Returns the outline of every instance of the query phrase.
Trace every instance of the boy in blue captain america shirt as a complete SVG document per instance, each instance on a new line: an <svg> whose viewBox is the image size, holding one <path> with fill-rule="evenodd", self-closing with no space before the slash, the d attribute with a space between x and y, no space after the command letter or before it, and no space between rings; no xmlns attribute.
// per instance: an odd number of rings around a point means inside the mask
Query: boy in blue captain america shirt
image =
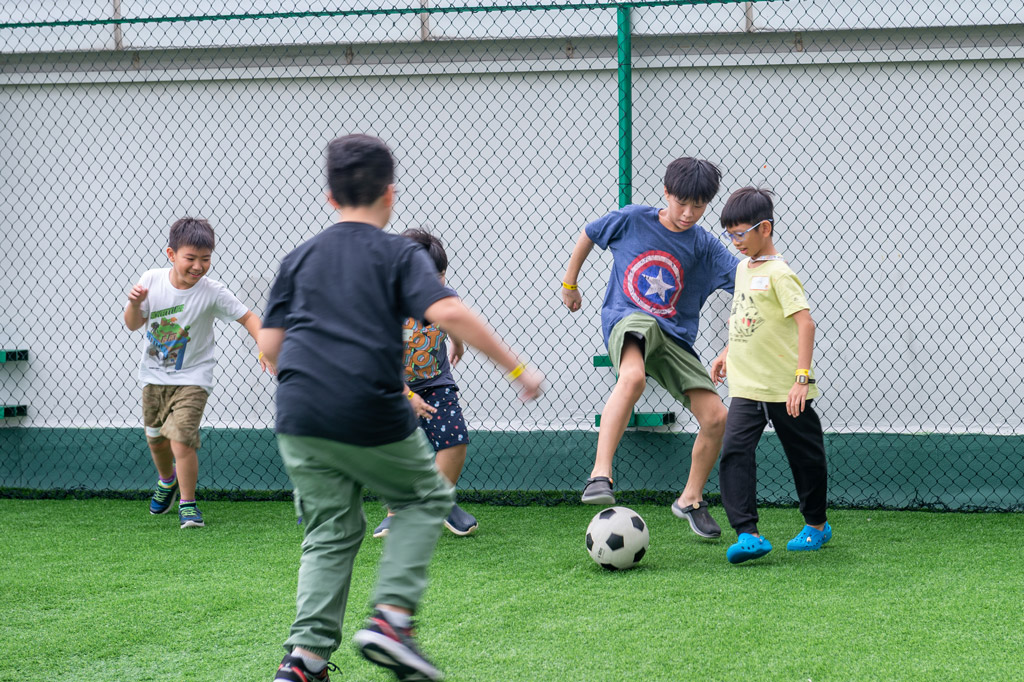
<svg viewBox="0 0 1024 682"><path fill-rule="evenodd" d="M602 413L594 467L580 499L587 504L614 505L612 486L612 460L636 403L644 389L649 375L693 413L700 428L693 446L690 470L685 489L672 506L673 514L688 521L693 532L705 538L720 538L721 529L709 513L702 492L721 449L727 410L693 348L702 304L717 289L733 292L733 277L738 261L719 240L697 224L719 189L721 173L713 163L686 157L674 160L667 168L664 180L665 209L630 204L587 225L576 242L562 284L563 302L572 313L581 309L582 297L577 285L580 269L595 244L613 253L613 267L602 309L602 333L618 378Z"/></svg>

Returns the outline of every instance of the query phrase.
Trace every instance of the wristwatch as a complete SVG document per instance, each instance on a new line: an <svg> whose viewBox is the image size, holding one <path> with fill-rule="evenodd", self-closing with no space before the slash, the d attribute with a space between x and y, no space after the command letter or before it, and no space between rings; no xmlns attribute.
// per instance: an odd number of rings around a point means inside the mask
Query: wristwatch
<svg viewBox="0 0 1024 682"><path fill-rule="evenodd" d="M805 385L809 384L809 370L805 369L797 369L795 376L796 383L801 385Z"/></svg>

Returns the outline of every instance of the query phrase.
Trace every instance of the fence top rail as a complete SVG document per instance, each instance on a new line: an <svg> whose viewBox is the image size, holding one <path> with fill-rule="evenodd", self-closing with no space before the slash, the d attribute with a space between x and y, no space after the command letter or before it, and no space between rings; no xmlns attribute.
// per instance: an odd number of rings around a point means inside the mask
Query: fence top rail
<svg viewBox="0 0 1024 682"><path fill-rule="evenodd" d="M45 21L0 22L0 29L12 29L130 24L202 22L249 20L263 20L357 16L371 16L503 12L563 11L680 6L727 4L740 4L745 0L638 0L626 2L593 0L589 2L507 4L501 5L430 7L404 7L253 13L186 15L143 17L116 17L97 19L76 19ZM771 2L779 0L753 0L757 2Z"/></svg>

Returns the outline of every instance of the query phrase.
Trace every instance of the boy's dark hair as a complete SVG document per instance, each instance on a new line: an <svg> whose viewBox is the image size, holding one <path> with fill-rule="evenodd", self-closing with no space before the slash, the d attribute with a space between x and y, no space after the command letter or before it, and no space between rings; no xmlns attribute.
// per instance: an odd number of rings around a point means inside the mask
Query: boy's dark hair
<svg viewBox="0 0 1024 682"><path fill-rule="evenodd" d="M335 202L341 206L359 207L371 205L384 194L388 185L394 183L395 163L390 150L382 140L372 136L360 134L353 134L334 139L328 145L326 163L327 184Z"/></svg>
<svg viewBox="0 0 1024 682"><path fill-rule="evenodd" d="M170 229L168 246L175 252L186 246L191 246L200 249L208 249L212 251L215 247L215 239L214 232L209 222L203 218L184 217L174 222Z"/></svg>
<svg viewBox="0 0 1024 682"><path fill-rule="evenodd" d="M443 273L447 270L448 260L445 250L440 240L426 229L422 229L410 228L401 233L401 236L408 238L418 243L426 248L435 265L439 273Z"/></svg>
<svg viewBox="0 0 1024 682"><path fill-rule="evenodd" d="M766 220L772 221L771 226L771 233L774 237L773 194L770 190L749 186L735 191L730 196L723 207L720 218L721 225L726 229L742 224L755 225Z"/></svg>
<svg viewBox="0 0 1024 682"><path fill-rule="evenodd" d="M712 162L686 157L675 160L669 164L665 172L664 185L668 193L678 199L684 201L689 200L701 203L709 203L718 192L721 178L721 171Z"/></svg>

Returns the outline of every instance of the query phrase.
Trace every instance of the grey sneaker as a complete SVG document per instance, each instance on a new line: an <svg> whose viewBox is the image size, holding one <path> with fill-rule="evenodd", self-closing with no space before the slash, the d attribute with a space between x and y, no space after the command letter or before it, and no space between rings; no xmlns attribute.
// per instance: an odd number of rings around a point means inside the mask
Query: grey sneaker
<svg viewBox="0 0 1024 682"><path fill-rule="evenodd" d="M612 491L612 482L610 478L602 476L588 478L580 501L585 504L589 504L607 506L615 504L615 498Z"/></svg>
<svg viewBox="0 0 1024 682"><path fill-rule="evenodd" d="M475 517L464 510L458 504L454 504L444 523L445 527L454 534L460 536L466 536L471 534L478 529L478 523Z"/></svg>
<svg viewBox="0 0 1024 682"><path fill-rule="evenodd" d="M679 506L678 499L672 503L672 513L679 518L687 520L693 532L702 537L712 539L719 538L721 534L721 528L713 518L708 511L708 503L702 500L695 505L691 505L685 508Z"/></svg>
<svg viewBox="0 0 1024 682"><path fill-rule="evenodd" d="M388 535L390 527L390 523L392 516L388 514L374 530L372 536L375 538L382 538Z"/></svg>

